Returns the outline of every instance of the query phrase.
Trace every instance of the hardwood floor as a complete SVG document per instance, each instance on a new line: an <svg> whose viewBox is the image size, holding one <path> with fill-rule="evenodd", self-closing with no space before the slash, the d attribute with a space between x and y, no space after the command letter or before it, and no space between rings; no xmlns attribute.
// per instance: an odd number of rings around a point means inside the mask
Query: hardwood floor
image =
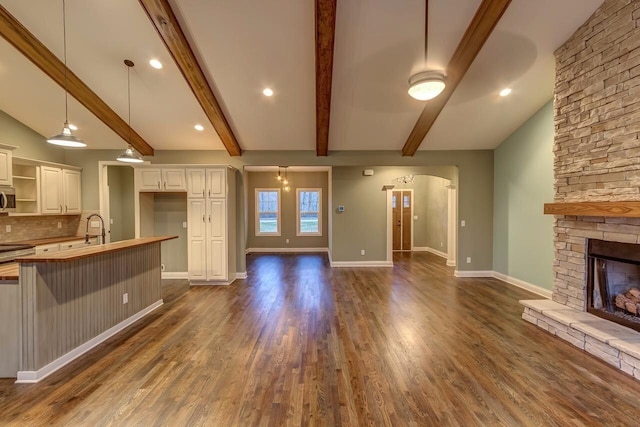
<svg viewBox="0 0 640 427"><path fill-rule="evenodd" d="M38 384L15 385L12 380L0 380L0 425L195 425L246 426L315 425L472 426L476 425L535 426L637 426L640 413L640 383L588 354L523 321L518 300L537 296L493 279L455 279L442 258L426 253L396 255L394 268L330 269L325 255L257 255L248 257L248 279L225 287L188 287L185 281L169 281L164 288L165 305L146 318Z"/></svg>

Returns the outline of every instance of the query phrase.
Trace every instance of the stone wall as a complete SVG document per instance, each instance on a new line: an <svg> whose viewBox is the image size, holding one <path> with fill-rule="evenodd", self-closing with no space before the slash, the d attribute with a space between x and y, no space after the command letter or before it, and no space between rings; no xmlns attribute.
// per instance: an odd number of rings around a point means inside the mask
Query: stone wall
<svg viewBox="0 0 640 427"><path fill-rule="evenodd" d="M555 138L554 144L555 202L566 202L640 200L640 1L624 0L607 0L594 14L556 53L556 78L554 104ZM555 275L553 297L555 301L579 310L585 310L585 238L591 238L634 243L640 243L640 219L565 216L556 218L554 230L556 254L554 264Z"/></svg>

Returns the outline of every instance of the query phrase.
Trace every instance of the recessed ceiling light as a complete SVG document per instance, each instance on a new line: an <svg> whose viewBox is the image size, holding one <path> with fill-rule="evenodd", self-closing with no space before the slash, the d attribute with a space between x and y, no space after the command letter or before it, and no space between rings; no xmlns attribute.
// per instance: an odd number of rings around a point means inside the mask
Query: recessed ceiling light
<svg viewBox="0 0 640 427"><path fill-rule="evenodd" d="M77 126L73 124L69 124L69 128L74 131L78 130Z"/></svg>
<svg viewBox="0 0 640 427"><path fill-rule="evenodd" d="M204 129L204 127L202 125L198 124L197 123L194 127L195 130L199 131L203 131Z"/></svg>
<svg viewBox="0 0 640 427"><path fill-rule="evenodd" d="M512 90L510 88L506 88L502 90L501 90L499 94L500 96L505 97L511 94Z"/></svg>
<svg viewBox="0 0 640 427"><path fill-rule="evenodd" d="M265 88L263 91L263 94L268 97L270 97L274 94L273 90L269 88Z"/></svg>
<svg viewBox="0 0 640 427"><path fill-rule="evenodd" d="M151 59L149 62L149 63L153 68L158 69L162 69L163 67L162 63L159 60L155 59Z"/></svg>

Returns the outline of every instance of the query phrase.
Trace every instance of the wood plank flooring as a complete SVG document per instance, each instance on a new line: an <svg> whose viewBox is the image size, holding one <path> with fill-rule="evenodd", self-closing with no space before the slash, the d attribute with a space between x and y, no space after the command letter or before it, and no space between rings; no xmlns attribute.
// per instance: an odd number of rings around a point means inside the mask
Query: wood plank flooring
<svg viewBox="0 0 640 427"><path fill-rule="evenodd" d="M330 269L325 255L253 255L248 257L248 279L225 287L188 287L185 281L168 281L164 288L165 306L38 384L15 385L12 380L0 380L0 425L149 425L274 426L291 425L350 426L368 425L419 426L635 426L640 416L640 383L588 354L523 321L518 300L537 296L493 279L456 279L442 259L428 253L396 254L394 268Z"/></svg>

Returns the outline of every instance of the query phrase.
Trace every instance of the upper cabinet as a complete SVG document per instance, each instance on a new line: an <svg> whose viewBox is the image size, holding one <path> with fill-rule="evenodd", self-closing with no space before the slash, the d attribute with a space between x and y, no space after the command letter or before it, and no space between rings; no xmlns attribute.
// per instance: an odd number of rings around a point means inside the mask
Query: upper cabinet
<svg viewBox="0 0 640 427"><path fill-rule="evenodd" d="M191 168L187 169L187 192L189 198L222 198L226 197L226 168Z"/></svg>
<svg viewBox="0 0 640 427"><path fill-rule="evenodd" d="M183 192L187 191L185 172L185 168L157 168L137 167L135 173L137 191L156 192L160 192L164 191L171 192Z"/></svg>
<svg viewBox="0 0 640 427"><path fill-rule="evenodd" d="M12 152L13 148L10 146L0 144L0 186L13 186L12 171Z"/></svg>
<svg viewBox="0 0 640 427"><path fill-rule="evenodd" d="M41 190L41 214L81 214L81 175L80 171L74 170L70 170L48 166L40 166Z"/></svg>

